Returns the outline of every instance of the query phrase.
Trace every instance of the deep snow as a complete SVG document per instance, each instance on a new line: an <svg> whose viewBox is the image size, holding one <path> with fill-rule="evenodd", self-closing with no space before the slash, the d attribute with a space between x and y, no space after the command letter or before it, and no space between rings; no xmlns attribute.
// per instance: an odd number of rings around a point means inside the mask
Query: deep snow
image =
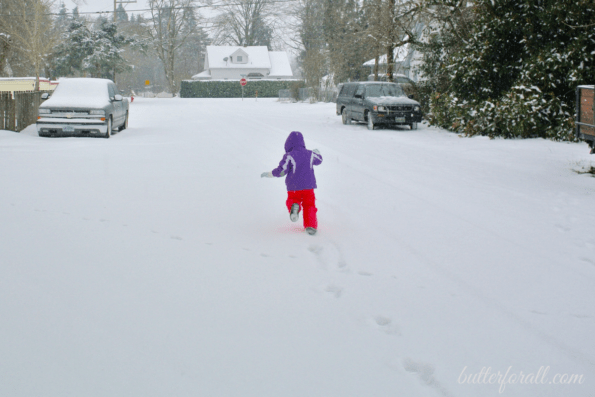
<svg viewBox="0 0 595 397"><path fill-rule="evenodd" d="M0 130L0 396L293 396L297 397L426 396L563 396L592 397L595 386L595 178L574 172L593 164L586 145L536 140L490 140L482 137L466 138L432 128L368 131L364 125L342 125L333 104L280 103L272 100L137 99L131 105L130 128L108 139L74 138L40 139L32 126L20 134ZM313 238L289 220L284 203L286 194L283 180L260 179L261 172L272 170L282 157L284 140L292 129L303 132L308 149L318 148L325 160L317 169L319 234ZM478 374L484 367L514 375L534 373L549 365L544 384L507 384L500 394L501 384L461 384L461 374ZM583 374L583 384L557 385L548 383L557 374Z"/></svg>

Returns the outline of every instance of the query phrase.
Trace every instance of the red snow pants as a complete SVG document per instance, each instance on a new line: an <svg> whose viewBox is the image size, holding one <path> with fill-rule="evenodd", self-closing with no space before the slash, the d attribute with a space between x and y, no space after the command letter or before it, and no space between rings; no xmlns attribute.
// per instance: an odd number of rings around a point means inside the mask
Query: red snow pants
<svg viewBox="0 0 595 397"><path fill-rule="evenodd" d="M286 203L288 210L291 211L292 204L296 203L300 205L300 213L303 208L303 222L305 228L311 227L317 229L317 209L315 205L315 198L314 189L307 189L309 190L288 191L288 197Z"/></svg>

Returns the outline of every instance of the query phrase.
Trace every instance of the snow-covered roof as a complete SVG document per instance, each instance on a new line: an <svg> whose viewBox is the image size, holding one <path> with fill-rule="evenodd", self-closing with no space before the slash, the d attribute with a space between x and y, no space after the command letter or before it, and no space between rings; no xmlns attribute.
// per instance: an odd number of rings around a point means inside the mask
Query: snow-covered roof
<svg viewBox="0 0 595 397"><path fill-rule="evenodd" d="M400 62L404 61L407 56L409 52L409 45L405 43L405 45L395 48L393 52L394 56L394 62ZM386 54L379 56L379 64L386 65ZM373 67L375 63L375 58L367 61L362 65Z"/></svg>
<svg viewBox="0 0 595 397"><path fill-rule="evenodd" d="M272 52L272 51L268 53L270 58L271 68L269 75L269 77L280 76L293 76L293 75L289 60L286 52Z"/></svg>
<svg viewBox="0 0 595 397"><path fill-rule="evenodd" d="M271 64L268 49L266 46L249 46L245 47L239 46L207 46L207 50L208 64L210 69L219 68L244 68L248 67L253 68L264 68L271 69ZM232 63L229 57L239 49L241 49L248 54L248 63ZM227 62L223 59L227 57Z"/></svg>
<svg viewBox="0 0 595 397"><path fill-rule="evenodd" d="M0 81L4 81L23 80L35 80L35 77L2 77L1 76ZM39 77L39 80L42 81L48 81L50 80L44 77Z"/></svg>
<svg viewBox="0 0 595 397"><path fill-rule="evenodd" d="M192 76L192 79L202 79L211 78L211 76L209 70L206 70L204 71Z"/></svg>

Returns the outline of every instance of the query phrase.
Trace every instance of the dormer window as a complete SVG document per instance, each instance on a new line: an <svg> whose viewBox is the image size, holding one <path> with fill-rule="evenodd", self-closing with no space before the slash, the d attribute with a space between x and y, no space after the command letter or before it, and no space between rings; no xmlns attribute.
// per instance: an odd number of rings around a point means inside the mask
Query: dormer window
<svg viewBox="0 0 595 397"><path fill-rule="evenodd" d="M230 55L230 59L232 63L237 64L245 64L249 62L249 57L247 53L243 50L242 49L238 49Z"/></svg>

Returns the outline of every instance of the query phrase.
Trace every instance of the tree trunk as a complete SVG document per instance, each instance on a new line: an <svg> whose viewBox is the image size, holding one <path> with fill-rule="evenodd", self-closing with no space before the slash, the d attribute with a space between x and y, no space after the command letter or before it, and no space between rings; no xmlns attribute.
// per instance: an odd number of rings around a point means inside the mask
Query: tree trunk
<svg viewBox="0 0 595 397"><path fill-rule="evenodd" d="M394 81L393 73L394 59L394 52L395 44L394 46L395 36L395 0L388 0L388 12L390 17L389 22L389 26L387 26L388 32L387 57L387 81L392 82Z"/></svg>
<svg viewBox="0 0 595 397"><path fill-rule="evenodd" d="M376 51L375 61L374 66L373 72L374 76L374 81L378 81L378 77L379 57L378 51Z"/></svg>
<svg viewBox="0 0 595 397"><path fill-rule="evenodd" d="M391 42L387 47L387 81L392 82L394 81L393 74L393 61L394 45L391 40Z"/></svg>
<svg viewBox="0 0 595 397"><path fill-rule="evenodd" d="M34 91L39 91L40 84L39 83L39 77L40 73L39 70L40 68L38 64L36 64L35 67L35 82Z"/></svg>

